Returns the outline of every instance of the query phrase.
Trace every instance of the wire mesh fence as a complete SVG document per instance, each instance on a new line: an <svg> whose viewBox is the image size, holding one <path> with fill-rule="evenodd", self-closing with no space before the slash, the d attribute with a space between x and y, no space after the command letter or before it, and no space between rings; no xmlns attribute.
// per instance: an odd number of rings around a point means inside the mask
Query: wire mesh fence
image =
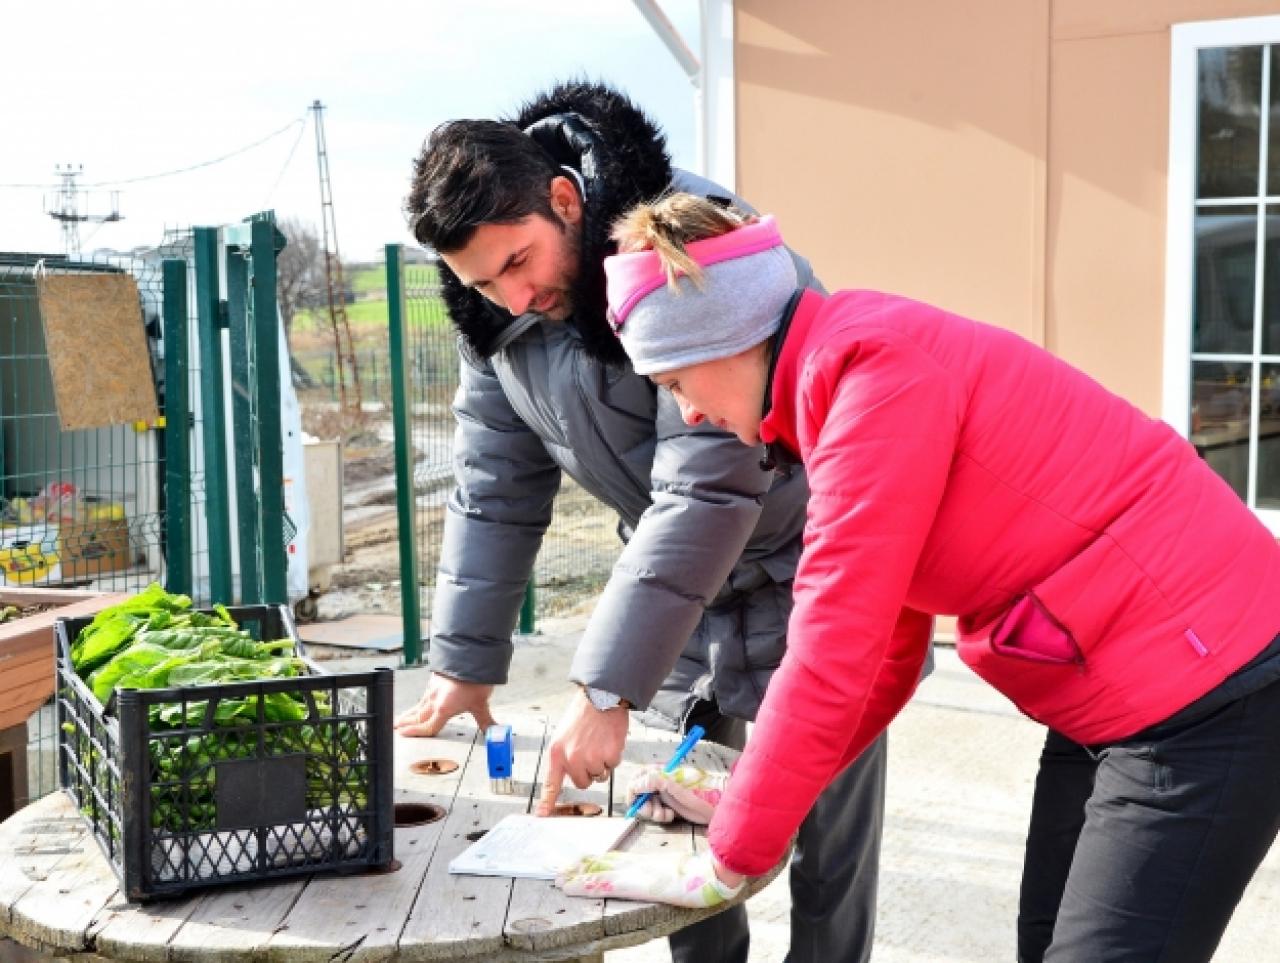
<svg viewBox="0 0 1280 963"><path fill-rule="evenodd" d="M151 361L150 372L122 372L121 377L150 378L157 388L158 411L164 413L161 259L186 256L190 243L190 232L173 231L153 250L127 255L101 255L82 260L32 254L0 254L0 585L73 587L112 591L135 590L162 576L165 566L164 421L64 431L60 421L37 289L37 274L130 274L136 279ZM192 474L193 511L202 504L203 481L199 470ZM206 549L198 540L192 548L197 568ZM188 372L193 387L200 382L197 364ZM96 332L88 325L82 337L93 338Z"/></svg>
<svg viewBox="0 0 1280 963"><path fill-rule="evenodd" d="M191 231L173 229L155 248L127 255L101 254L73 261L61 256L30 253L0 253L0 587L71 588L116 592L135 591L164 576L166 567L165 416L162 262L165 258L185 259L192 289ZM155 386L160 417L156 422L64 431L58 410L36 280L44 271L52 275L129 274L136 280L151 369L123 376L149 378ZM53 704L48 702L26 720L26 791L20 805L56 790L56 727ZM192 511L203 514L204 480L198 465L190 471ZM197 528L189 545L194 567L202 569L207 558L205 539ZM194 358L187 373L191 392L200 384L199 363ZM94 328L87 326L82 336L95 338ZM199 416L189 419L193 429L199 430Z"/></svg>
<svg viewBox="0 0 1280 963"><path fill-rule="evenodd" d="M458 387L458 361L456 337L440 296L435 267L428 264L407 264L404 281L414 470L415 520L423 615L429 615L440 551L445 505L453 480L453 440L455 424L451 404ZM553 615L567 610L599 593L622 546L616 534L617 516L565 476L556 500L553 521L542 544L534 574L538 616Z"/></svg>
<svg viewBox="0 0 1280 963"><path fill-rule="evenodd" d="M33 801L55 791L58 786L56 709L51 700L35 712L27 721L27 764L28 768L27 799Z"/></svg>
<svg viewBox="0 0 1280 963"><path fill-rule="evenodd" d="M337 352L330 346L315 343L328 338L308 332L305 336L291 338L294 345L291 351L295 365L295 386L307 401L334 404L340 403L340 389L338 381ZM355 361L358 368L362 402L390 407L392 393L391 372L385 327L372 331L362 331L356 343Z"/></svg>

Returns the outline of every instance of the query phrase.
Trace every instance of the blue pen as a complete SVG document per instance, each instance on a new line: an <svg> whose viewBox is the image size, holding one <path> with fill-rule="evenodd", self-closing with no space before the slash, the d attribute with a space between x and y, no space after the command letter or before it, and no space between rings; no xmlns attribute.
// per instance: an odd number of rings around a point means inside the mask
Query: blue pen
<svg viewBox="0 0 1280 963"><path fill-rule="evenodd" d="M681 764L694 746L705 733L705 729L697 724L690 728L685 738L678 747L670 761L663 769L663 773L671 773ZM634 818L646 802L653 796L653 792L645 792L636 798L625 814L625 818Z"/></svg>

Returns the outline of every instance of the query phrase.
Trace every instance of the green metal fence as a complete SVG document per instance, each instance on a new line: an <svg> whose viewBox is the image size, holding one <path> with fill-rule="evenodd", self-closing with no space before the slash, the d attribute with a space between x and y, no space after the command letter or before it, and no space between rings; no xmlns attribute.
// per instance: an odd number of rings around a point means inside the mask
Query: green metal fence
<svg viewBox="0 0 1280 963"><path fill-rule="evenodd" d="M285 548L294 531L284 508L275 259L282 241L270 214L260 214L238 225L170 231L154 249L128 255L102 255L74 261L56 255L0 254L0 550L6 563L0 585L31 585L134 592L156 579L204 604L216 601L287 601ZM149 371L126 374L153 379L160 416L155 422L68 431L61 427L36 281L41 274L131 274L136 280L151 362ZM52 705L46 705L28 720L28 797L34 800L57 788Z"/></svg>
<svg viewBox="0 0 1280 963"><path fill-rule="evenodd" d="M63 431L60 425L35 283L38 270L54 274L131 273L137 281L154 370L140 374L156 378L161 413L164 408L162 261L172 255L183 262L190 243L188 234L174 233L152 252L125 257L113 256L73 262L57 256L0 255L0 541L11 562L22 552L22 572L10 564L5 583L80 586L115 591L139 589L162 574L166 563L165 422ZM198 535L186 547L198 565L208 549ZM203 478L196 476L190 485L197 512L203 499ZM199 378L198 367L192 366L190 377Z"/></svg>
<svg viewBox="0 0 1280 963"><path fill-rule="evenodd" d="M402 375L405 387L395 406L397 452L402 586L418 583L419 593L402 592L402 611L406 633L405 661L417 661L419 649L410 645L419 616L429 617L441 542L445 503L453 482L452 448L455 422L450 408L459 383L456 338L441 299L436 268L430 264L404 264L400 245L387 246L388 295L390 312L389 368L393 383ZM622 545L616 534L617 516L566 477L556 500L552 525L543 542L520 630L532 631L532 613L543 616L561 613L597 595L605 582ZM413 566L408 566L404 553L412 555Z"/></svg>
<svg viewBox="0 0 1280 963"><path fill-rule="evenodd" d="M5 563L0 583L93 588L106 591L134 591L157 579L200 602L286 602L286 546L293 533L284 505L275 257L283 241L268 213L235 225L170 232L156 249L126 256L107 255L76 261L32 254L0 255L0 562ZM151 361L150 371L120 372L121 377L149 379L155 384L160 417L156 422L64 431L58 412L35 279L41 271L51 275L130 274L136 279ZM90 320L82 336L96 336Z"/></svg>

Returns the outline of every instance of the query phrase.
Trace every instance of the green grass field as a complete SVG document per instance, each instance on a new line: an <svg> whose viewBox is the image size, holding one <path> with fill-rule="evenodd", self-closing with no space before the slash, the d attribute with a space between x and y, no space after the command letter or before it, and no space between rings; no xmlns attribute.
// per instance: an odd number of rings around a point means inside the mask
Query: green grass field
<svg viewBox="0 0 1280 963"><path fill-rule="evenodd" d="M358 299L373 296L384 296L386 285L385 268L379 264L351 269L346 276L348 284ZM410 264L405 266L405 285L410 288L434 286L439 284L437 268L433 265L423 264Z"/></svg>
<svg viewBox="0 0 1280 963"><path fill-rule="evenodd" d="M443 302L438 297L414 297L407 299L407 321L410 328L445 326L449 323ZM383 299L361 300L345 306L350 325L357 329L386 328L389 323L387 300ZM328 329L329 322L327 308L314 311L301 311L295 316L294 327L301 332L323 331Z"/></svg>
<svg viewBox="0 0 1280 963"><path fill-rule="evenodd" d="M351 269L344 277L357 300L345 306L348 319L357 336L388 325L385 269L381 264ZM431 292L438 284L438 272L434 265L413 264L405 266L404 281L407 292L407 318L410 328L424 328L449 324L443 302ZM328 308L300 311L294 319L294 328L300 332L320 332L328 330Z"/></svg>
<svg viewBox="0 0 1280 963"><path fill-rule="evenodd" d="M347 277L348 283L358 299L376 292L385 292L386 282L385 269L379 265L352 270Z"/></svg>

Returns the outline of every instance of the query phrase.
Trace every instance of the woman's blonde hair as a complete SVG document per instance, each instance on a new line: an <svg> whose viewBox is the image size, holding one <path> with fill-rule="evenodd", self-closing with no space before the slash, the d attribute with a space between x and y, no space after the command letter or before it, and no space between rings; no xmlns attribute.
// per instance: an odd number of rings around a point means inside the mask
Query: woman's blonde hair
<svg viewBox="0 0 1280 963"><path fill-rule="evenodd" d="M758 219L754 216L699 196L686 193L671 193L654 201L639 204L616 220L611 235L621 252L652 250L657 254L665 272L669 288L676 291L678 275L688 276L698 288L704 287L702 269L685 250L686 243L719 236Z"/></svg>

